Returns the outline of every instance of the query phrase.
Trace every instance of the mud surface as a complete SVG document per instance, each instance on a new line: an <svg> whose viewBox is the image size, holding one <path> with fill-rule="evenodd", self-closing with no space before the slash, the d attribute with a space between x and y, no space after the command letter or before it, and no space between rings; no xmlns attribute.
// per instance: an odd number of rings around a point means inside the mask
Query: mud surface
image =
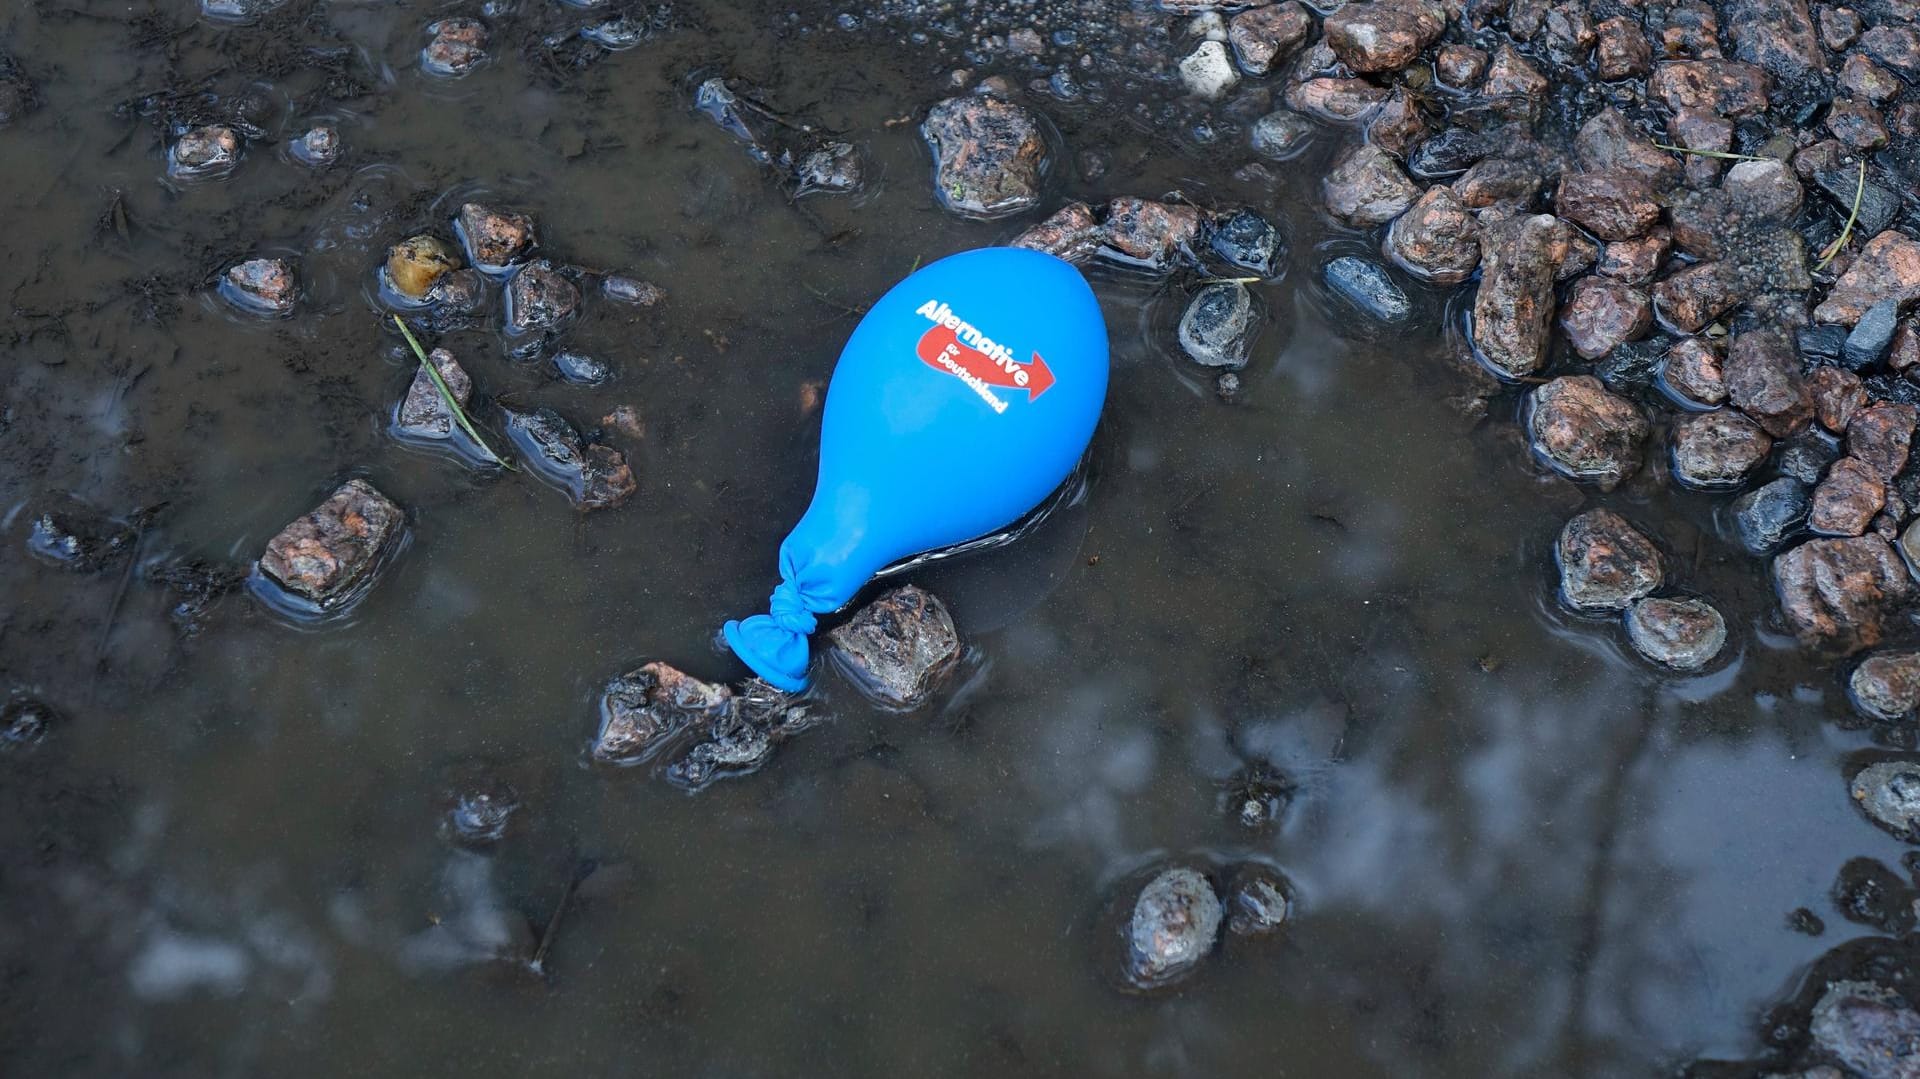
<svg viewBox="0 0 1920 1079"><path fill-rule="evenodd" d="M1911 977L1908 845L1869 820L1849 791L1861 768L1911 747L1912 719L1869 727L1848 704L1844 669L1801 650L1777 614L1768 567L1725 537L1726 499L1675 488L1578 489L1527 449L1522 384L1461 415L1460 294L1395 274L1413 309L1402 324L1360 318L1320 271L1341 255L1377 260L1378 238L1328 216L1319 183L1346 137L1322 130L1284 166L1250 172L1245 117L1182 100L1176 77L1128 76L1129 50L1166 41L1166 16L1088 15L1077 41L1012 71L1057 143L1033 213L974 222L941 207L918 126L982 34L889 4L861 19L805 5L679 3L672 9L289 2L248 22L211 21L189 5L70 0L0 14L1 152L0 683L0 1059L18 1076L423 1074L1649 1076L1701 1059L1797 1059L1828 981ZM606 680L655 659L716 680L743 673L708 643L716 625L764 603L778 540L811 494L820 389L860 308L917 263L1014 236L1066 203L1175 192L1208 207L1255 206L1283 230L1279 277L1254 286L1267 317L1228 403L1176 343L1189 288L1090 264L1114 341L1115 377L1084 494L1015 546L910 573L947 603L970 656L940 700L901 716L823 671L814 728L755 775L688 793L587 759ZM557 488L388 433L415 366L384 318L376 273L392 243L449 225L470 201L527 213L584 289L564 346L607 365L598 384L570 382L487 316L442 335L488 408L548 409L625 455L639 486L621 506L583 515ZM1167 864L1272 865L1289 881L1285 929L1274 939L1229 938L1174 995L1118 994L1100 972L1124 943L1101 918L1126 883ZM1588 620L1560 604L1553 548L1567 519L1606 504L1657 538L1672 587L1713 599L1728 640L1702 672L1664 671L1635 657L1615 618ZM406 510L409 542L345 617L294 622L238 581L270 537L357 476ZM695 87L716 74L861 151L860 192L814 195L693 107ZM299 294L289 317L261 319L220 298L221 274L255 257L297 262ZM114 547L76 569L34 547L35 521L71 498L101 516ZM171 143L205 124L230 126L246 143L224 178L169 178ZM431 22L485 17L484 57L455 79L420 69ZM319 125L338 133L338 159L319 167L283 149ZM610 301L609 272L661 286L652 307Z"/></svg>

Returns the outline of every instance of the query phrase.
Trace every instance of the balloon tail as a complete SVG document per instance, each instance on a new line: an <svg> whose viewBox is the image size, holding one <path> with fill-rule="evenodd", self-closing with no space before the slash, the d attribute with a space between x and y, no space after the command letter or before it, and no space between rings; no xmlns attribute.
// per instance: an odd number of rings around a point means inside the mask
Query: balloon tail
<svg viewBox="0 0 1920 1079"><path fill-rule="evenodd" d="M810 662L808 637L817 627L817 619L807 607L797 587L784 580L772 593L768 614L726 623L723 627L724 638L738 657L769 683L784 691L798 692L807 688Z"/></svg>

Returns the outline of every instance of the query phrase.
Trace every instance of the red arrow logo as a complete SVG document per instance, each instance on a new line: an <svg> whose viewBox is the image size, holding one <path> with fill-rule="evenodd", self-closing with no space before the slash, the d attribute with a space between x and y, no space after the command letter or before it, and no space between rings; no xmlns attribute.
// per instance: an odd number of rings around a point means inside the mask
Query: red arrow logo
<svg viewBox="0 0 1920 1079"><path fill-rule="evenodd" d="M1036 351L1028 366L1000 359L960 343L954 330L937 324L923 335L915 349L919 358L930 367L958 377L966 376L989 386L1027 390L1031 402L1055 384L1055 375Z"/></svg>

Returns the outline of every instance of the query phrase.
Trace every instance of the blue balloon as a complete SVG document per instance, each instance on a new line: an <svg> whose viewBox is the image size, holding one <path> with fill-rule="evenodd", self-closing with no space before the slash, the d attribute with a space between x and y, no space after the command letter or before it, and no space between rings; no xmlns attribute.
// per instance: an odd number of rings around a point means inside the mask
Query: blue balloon
<svg viewBox="0 0 1920 1079"><path fill-rule="evenodd" d="M1105 397L1110 359L1104 321L1092 289L1073 265L1045 253L1015 248L990 248L959 253L923 267L889 290L861 319L838 360L825 400L818 480L811 505L779 549L780 583L772 593L769 613L726 623L722 632L733 651L767 682L790 692L806 688L815 615L841 609L880 570L909 556L965 542L1005 528L1036 507L1070 475L1091 440Z"/></svg>

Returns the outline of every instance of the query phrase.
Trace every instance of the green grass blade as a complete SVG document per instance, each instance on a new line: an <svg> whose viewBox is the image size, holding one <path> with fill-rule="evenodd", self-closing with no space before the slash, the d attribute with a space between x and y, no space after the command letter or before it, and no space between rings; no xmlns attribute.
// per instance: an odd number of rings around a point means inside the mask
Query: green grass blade
<svg viewBox="0 0 1920 1079"><path fill-rule="evenodd" d="M1655 148L1662 150L1684 154L1724 160L1745 161L1762 161L1774 159L1750 155L1702 149L1692 149L1673 145L1654 143Z"/></svg>
<svg viewBox="0 0 1920 1079"><path fill-rule="evenodd" d="M1854 198L1849 216L1843 227L1842 233L1822 252L1822 256L1814 268L1815 273L1825 268L1846 244L1855 225L1862 200L1866 173L1866 163L1863 158L1859 163L1858 179Z"/></svg>
<svg viewBox="0 0 1920 1079"><path fill-rule="evenodd" d="M431 362L427 353L401 318L393 314L393 319L438 391L442 399L467 435L498 464L510 471L516 470L511 462L497 454L477 431L435 367Z"/></svg>

